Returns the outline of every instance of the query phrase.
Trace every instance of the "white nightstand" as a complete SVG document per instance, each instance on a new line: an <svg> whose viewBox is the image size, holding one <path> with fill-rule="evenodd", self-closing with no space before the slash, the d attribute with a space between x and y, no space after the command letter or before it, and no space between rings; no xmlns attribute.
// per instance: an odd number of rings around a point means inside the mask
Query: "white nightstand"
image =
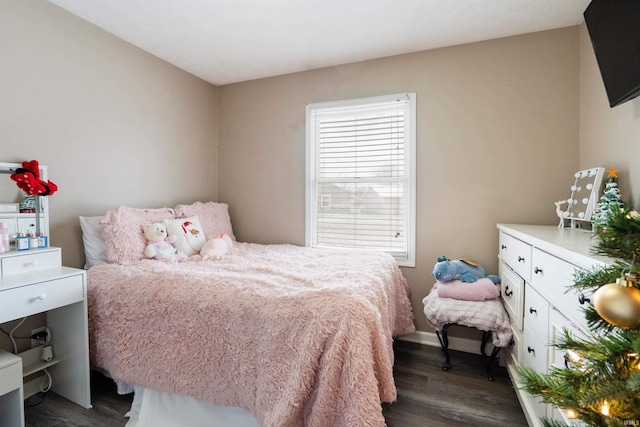
<svg viewBox="0 0 640 427"><path fill-rule="evenodd" d="M88 349L88 330L86 292L86 274L84 270L61 266L61 250L57 248L46 248L26 251L15 251L0 254L0 323L6 322L39 313L46 312L47 325L51 332L51 341L54 351L54 359L45 363L40 362L39 357L31 358L32 352L20 353L24 365L21 369L20 378L46 368L52 377L52 391L85 408L91 408L90 391L90 371ZM24 399L40 390L29 382L24 387Z"/></svg>

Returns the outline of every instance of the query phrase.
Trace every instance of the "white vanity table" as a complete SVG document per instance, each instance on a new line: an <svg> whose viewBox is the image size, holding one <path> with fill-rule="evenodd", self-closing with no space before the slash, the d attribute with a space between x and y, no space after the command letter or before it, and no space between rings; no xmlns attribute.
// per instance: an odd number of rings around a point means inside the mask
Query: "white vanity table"
<svg viewBox="0 0 640 427"><path fill-rule="evenodd" d="M22 360L22 377L27 377L45 369L50 373L52 380L52 391L85 408L91 408L90 385L90 371L88 349L88 332L86 290L86 271L62 266L60 248L49 247L37 249L0 253L0 324L39 313L46 313L46 323L51 332L50 340L53 347L54 358L46 363L40 360L40 348L18 354ZM36 214L12 214L2 213L0 217L0 221L18 224L24 219L34 222ZM42 378L36 378L24 384L23 393L25 399L39 391ZM48 235L48 209L45 201L42 211L41 229ZM19 422L11 425L24 426L21 405L15 408L14 414L18 414ZM0 173L7 170L21 165L0 162ZM46 179L46 167L41 166L41 176ZM0 180L12 182L8 179L8 175L0 175ZM7 405L0 402L0 408L7 412ZM0 394L0 401L4 398Z"/></svg>
<svg viewBox="0 0 640 427"><path fill-rule="evenodd" d="M539 398L529 395L526 391L519 389L517 366L530 367L541 373L547 373L550 366L563 367L565 354L550 344L562 335L563 327L578 335L591 336L581 307L590 303L588 295L579 294L572 290L566 293L567 287L573 284L573 276L577 269L591 270L595 266L611 264L611 259L592 255L593 233L573 228L560 228L552 226L498 224L499 234L499 268L504 306L509 314L513 333L513 344L507 352L503 352L506 356L506 365L515 387L523 410L530 426L541 426L540 417L580 424L574 420L569 420L563 412L554 407L540 403Z"/></svg>

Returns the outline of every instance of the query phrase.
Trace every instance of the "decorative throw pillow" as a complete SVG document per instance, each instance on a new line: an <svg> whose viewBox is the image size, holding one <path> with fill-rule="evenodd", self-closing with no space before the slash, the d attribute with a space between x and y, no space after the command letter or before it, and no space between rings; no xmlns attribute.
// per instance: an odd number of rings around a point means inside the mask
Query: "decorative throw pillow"
<svg viewBox="0 0 640 427"><path fill-rule="evenodd" d="M102 228L102 236L105 242L108 263L131 264L144 259L144 250L147 243L143 233L142 226L146 224L157 222L162 222L166 219L170 219L176 217L172 208L146 209L140 209L124 206L108 211L101 222Z"/></svg>
<svg viewBox="0 0 640 427"><path fill-rule="evenodd" d="M205 234L200 223L198 216L191 216L184 218L170 219L163 221L166 227L168 239L175 247L185 255L189 257L198 254L206 242Z"/></svg>
<svg viewBox="0 0 640 427"><path fill-rule="evenodd" d="M184 218L196 215L199 219L207 241L221 234L226 231L230 238L234 241L236 240L233 232L227 204L214 202L208 202L204 203L199 201L189 205L179 205L175 207L176 218Z"/></svg>

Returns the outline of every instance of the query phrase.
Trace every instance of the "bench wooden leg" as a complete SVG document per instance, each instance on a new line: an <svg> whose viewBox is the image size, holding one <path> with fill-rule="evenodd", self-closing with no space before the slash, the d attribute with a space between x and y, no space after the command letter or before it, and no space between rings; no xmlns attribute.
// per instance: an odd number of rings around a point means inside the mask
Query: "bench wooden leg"
<svg viewBox="0 0 640 427"><path fill-rule="evenodd" d="M486 372L489 380L494 382L495 378L493 376L491 368L500 350L500 347L494 347L489 357L485 352L485 348L492 333L488 331L483 331L483 335L481 343L481 354L483 359L489 358L488 359L485 365ZM443 326L441 331L436 331L436 334L440 343L442 350L445 355L445 361L442 366L443 371L449 370L451 366L450 359L448 334L447 333L448 328L454 324L447 324Z"/></svg>
<svg viewBox="0 0 640 427"><path fill-rule="evenodd" d="M494 347L494 348L487 362L486 367L487 374L490 381L494 381L495 379L494 378L491 370L493 363L497 356L500 350L500 347Z"/></svg>
<svg viewBox="0 0 640 427"><path fill-rule="evenodd" d="M450 356L448 348L449 343L448 340L447 329L452 325L450 324L443 325L442 332L436 331L437 336L441 345L442 350L445 355L445 361L442 367L443 371L447 371L450 367Z"/></svg>

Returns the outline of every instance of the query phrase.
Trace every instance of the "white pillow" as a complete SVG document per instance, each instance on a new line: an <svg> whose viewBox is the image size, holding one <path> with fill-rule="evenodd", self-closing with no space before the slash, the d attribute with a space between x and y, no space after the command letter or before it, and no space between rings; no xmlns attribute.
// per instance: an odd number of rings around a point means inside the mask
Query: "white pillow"
<svg viewBox="0 0 640 427"><path fill-rule="evenodd" d="M100 222L103 218L103 216L94 216L88 217L80 216L79 218L83 236L83 241L86 261L85 265L85 269L89 269L91 267L101 263L107 262L107 257L105 243L101 235Z"/></svg>
<svg viewBox="0 0 640 427"><path fill-rule="evenodd" d="M233 242L237 239L234 236L227 204L214 202L195 202L189 205L179 205L175 207L175 218L184 218L193 216L197 216L201 224L207 240L214 238L226 231Z"/></svg>
<svg viewBox="0 0 640 427"><path fill-rule="evenodd" d="M168 240L180 251L189 257L198 254L206 242L206 238L202 227L199 220L198 216L189 216L191 217L164 220L167 231Z"/></svg>

